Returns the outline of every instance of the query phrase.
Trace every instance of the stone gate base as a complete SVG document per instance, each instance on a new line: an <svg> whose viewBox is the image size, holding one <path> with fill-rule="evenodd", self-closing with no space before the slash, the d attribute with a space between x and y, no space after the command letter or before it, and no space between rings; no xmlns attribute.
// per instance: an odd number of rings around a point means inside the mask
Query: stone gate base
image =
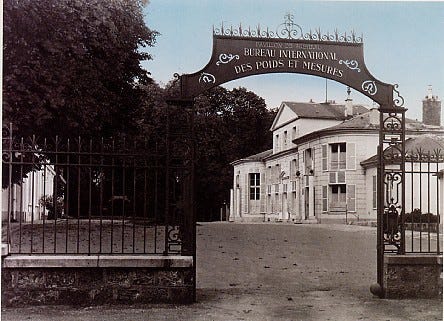
<svg viewBox="0 0 444 321"><path fill-rule="evenodd" d="M60 304L67 305L87 305L117 303L121 304L144 303L191 303L194 299L194 287L193 256L109 256L10 256L2 259L2 305L7 306L40 305Z"/></svg>
<svg viewBox="0 0 444 321"><path fill-rule="evenodd" d="M384 255L384 282L385 298L401 299L404 298L442 298L443 283L442 272L443 274L442 255Z"/></svg>

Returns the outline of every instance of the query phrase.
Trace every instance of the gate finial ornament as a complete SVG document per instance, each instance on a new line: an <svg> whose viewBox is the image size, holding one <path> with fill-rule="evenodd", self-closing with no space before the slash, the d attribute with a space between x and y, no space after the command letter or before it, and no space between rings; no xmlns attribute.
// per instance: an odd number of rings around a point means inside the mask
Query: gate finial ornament
<svg viewBox="0 0 444 321"><path fill-rule="evenodd" d="M277 29L276 33L279 38L292 39L300 39L302 36L302 29L298 24L294 23L294 15L288 13L284 16L285 21L277 27Z"/></svg>

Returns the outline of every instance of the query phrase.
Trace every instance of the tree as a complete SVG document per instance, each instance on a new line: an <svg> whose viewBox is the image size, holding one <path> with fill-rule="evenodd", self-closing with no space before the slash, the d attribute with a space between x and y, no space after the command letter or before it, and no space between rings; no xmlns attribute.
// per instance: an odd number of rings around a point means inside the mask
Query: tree
<svg viewBox="0 0 444 321"><path fill-rule="evenodd" d="M3 60L3 123L13 123L14 137L24 136L28 149L38 151L40 147L32 145L26 137L34 134L41 138L46 136L51 142L57 134L63 140L67 137L122 136L135 135L139 128L134 120L140 117L145 91L140 87L152 83L148 72L141 68L140 60L151 59L149 53L140 51L145 47L153 46L158 33L149 29L144 23L142 12L143 2L138 0L5 0L3 4L4 23ZM2 186L6 187L10 181L17 184L31 171L37 169L45 160L31 152L26 154L27 160L20 155L12 154L16 159L33 163L33 165L13 165L10 179L8 166L3 163L3 175ZM42 143L42 139L36 139L34 145Z"/></svg>
<svg viewBox="0 0 444 321"><path fill-rule="evenodd" d="M196 181L198 192L196 198L198 220L213 220L219 217L219 210L224 201L229 203L229 190L232 186L233 178L233 170L230 162L243 157L263 151L271 147L272 140L269 130L275 113L268 110L263 99L245 88L237 88L229 91L221 87L217 87L199 96L196 100L196 144L197 148Z"/></svg>
<svg viewBox="0 0 444 321"><path fill-rule="evenodd" d="M143 92L138 85L150 83L151 79L145 70L141 68L140 61L152 58L149 54L139 49L154 45L157 33L149 29L144 23L142 13L142 2L137 0L4 0L4 42L3 121L13 123L19 133L26 136L36 132L42 136L115 135L123 132L127 133L135 130L133 119L140 109Z"/></svg>

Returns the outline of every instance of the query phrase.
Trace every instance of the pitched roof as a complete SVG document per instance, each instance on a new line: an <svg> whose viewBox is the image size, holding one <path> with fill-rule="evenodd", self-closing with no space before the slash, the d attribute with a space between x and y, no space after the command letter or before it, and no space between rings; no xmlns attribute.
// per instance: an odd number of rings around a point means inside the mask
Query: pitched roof
<svg viewBox="0 0 444 321"><path fill-rule="evenodd" d="M287 105L292 111L296 113L299 118L312 118L323 119L344 120L346 119L345 112L345 105L326 103L313 103L309 102L307 103L283 101L285 102L281 103ZM361 105L353 105L353 115L369 112L367 108Z"/></svg>
<svg viewBox="0 0 444 321"><path fill-rule="evenodd" d="M262 161L273 153L273 149L269 149L269 150L252 155L236 160L231 163L231 165L234 165L243 162L258 162Z"/></svg>
<svg viewBox="0 0 444 321"><path fill-rule="evenodd" d="M432 154L438 150L444 153L444 137L434 136L424 136L426 135L407 139L405 143L405 150L408 155L412 155L420 153L430 153Z"/></svg>
<svg viewBox="0 0 444 321"><path fill-rule="evenodd" d="M423 155L427 155L430 153L431 156L438 155L442 159L444 156L444 137L432 135L423 135L416 137L412 138L408 138L405 142L405 147L406 157L413 156ZM361 165L365 167L370 167L378 162L378 157L379 156L375 155L361 162Z"/></svg>
<svg viewBox="0 0 444 321"><path fill-rule="evenodd" d="M327 128L330 129L342 129L340 128L349 129L379 129L379 110L375 109L367 110L367 112L357 115L352 118L345 121L337 125ZM405 121L405 126L406 130L422 130L426 129L433 130L439 130L440 128L436 126L425 125L424 123L412 119L406 118ZM373 117L371 116L374 112Z"/></svg>
<svg viewBox="0 0 444 321"><path fill-rule="evenodd" d="M376 109L372 109L364 113L353 117L338 124L333 126L308 133L292 141L297 144L328 134L347 131L360 132L372 132L377 134L379 130L379 110ZM441 127L426 125L419 121L406 118L405 121L405 128L407 132L414 133L422 132L423 133L443 135L444 131L444 127Z"/></svg>

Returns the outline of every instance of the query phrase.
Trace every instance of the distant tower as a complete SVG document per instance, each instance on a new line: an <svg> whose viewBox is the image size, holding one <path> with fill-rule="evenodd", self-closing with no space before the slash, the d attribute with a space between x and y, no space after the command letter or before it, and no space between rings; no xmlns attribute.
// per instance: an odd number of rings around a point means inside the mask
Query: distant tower
<svg viewBox="0 0 444 321"><path fill-rule="evenodd" d="M433 96L432 91L432 87L430 84L428 88L428 93L427 95L423 101L423 123L429 125L441 126L441 101L437 99L439 98L437 96Z"/></svg>
<svg viewBox="0 0 444 321"><path fill-rule="evenodd" d="M348 95L346 100L345 101L345 117L352 117L353 115L353 101L350 96L351 92L350 87L347 88L347 93Z"/></svg>

